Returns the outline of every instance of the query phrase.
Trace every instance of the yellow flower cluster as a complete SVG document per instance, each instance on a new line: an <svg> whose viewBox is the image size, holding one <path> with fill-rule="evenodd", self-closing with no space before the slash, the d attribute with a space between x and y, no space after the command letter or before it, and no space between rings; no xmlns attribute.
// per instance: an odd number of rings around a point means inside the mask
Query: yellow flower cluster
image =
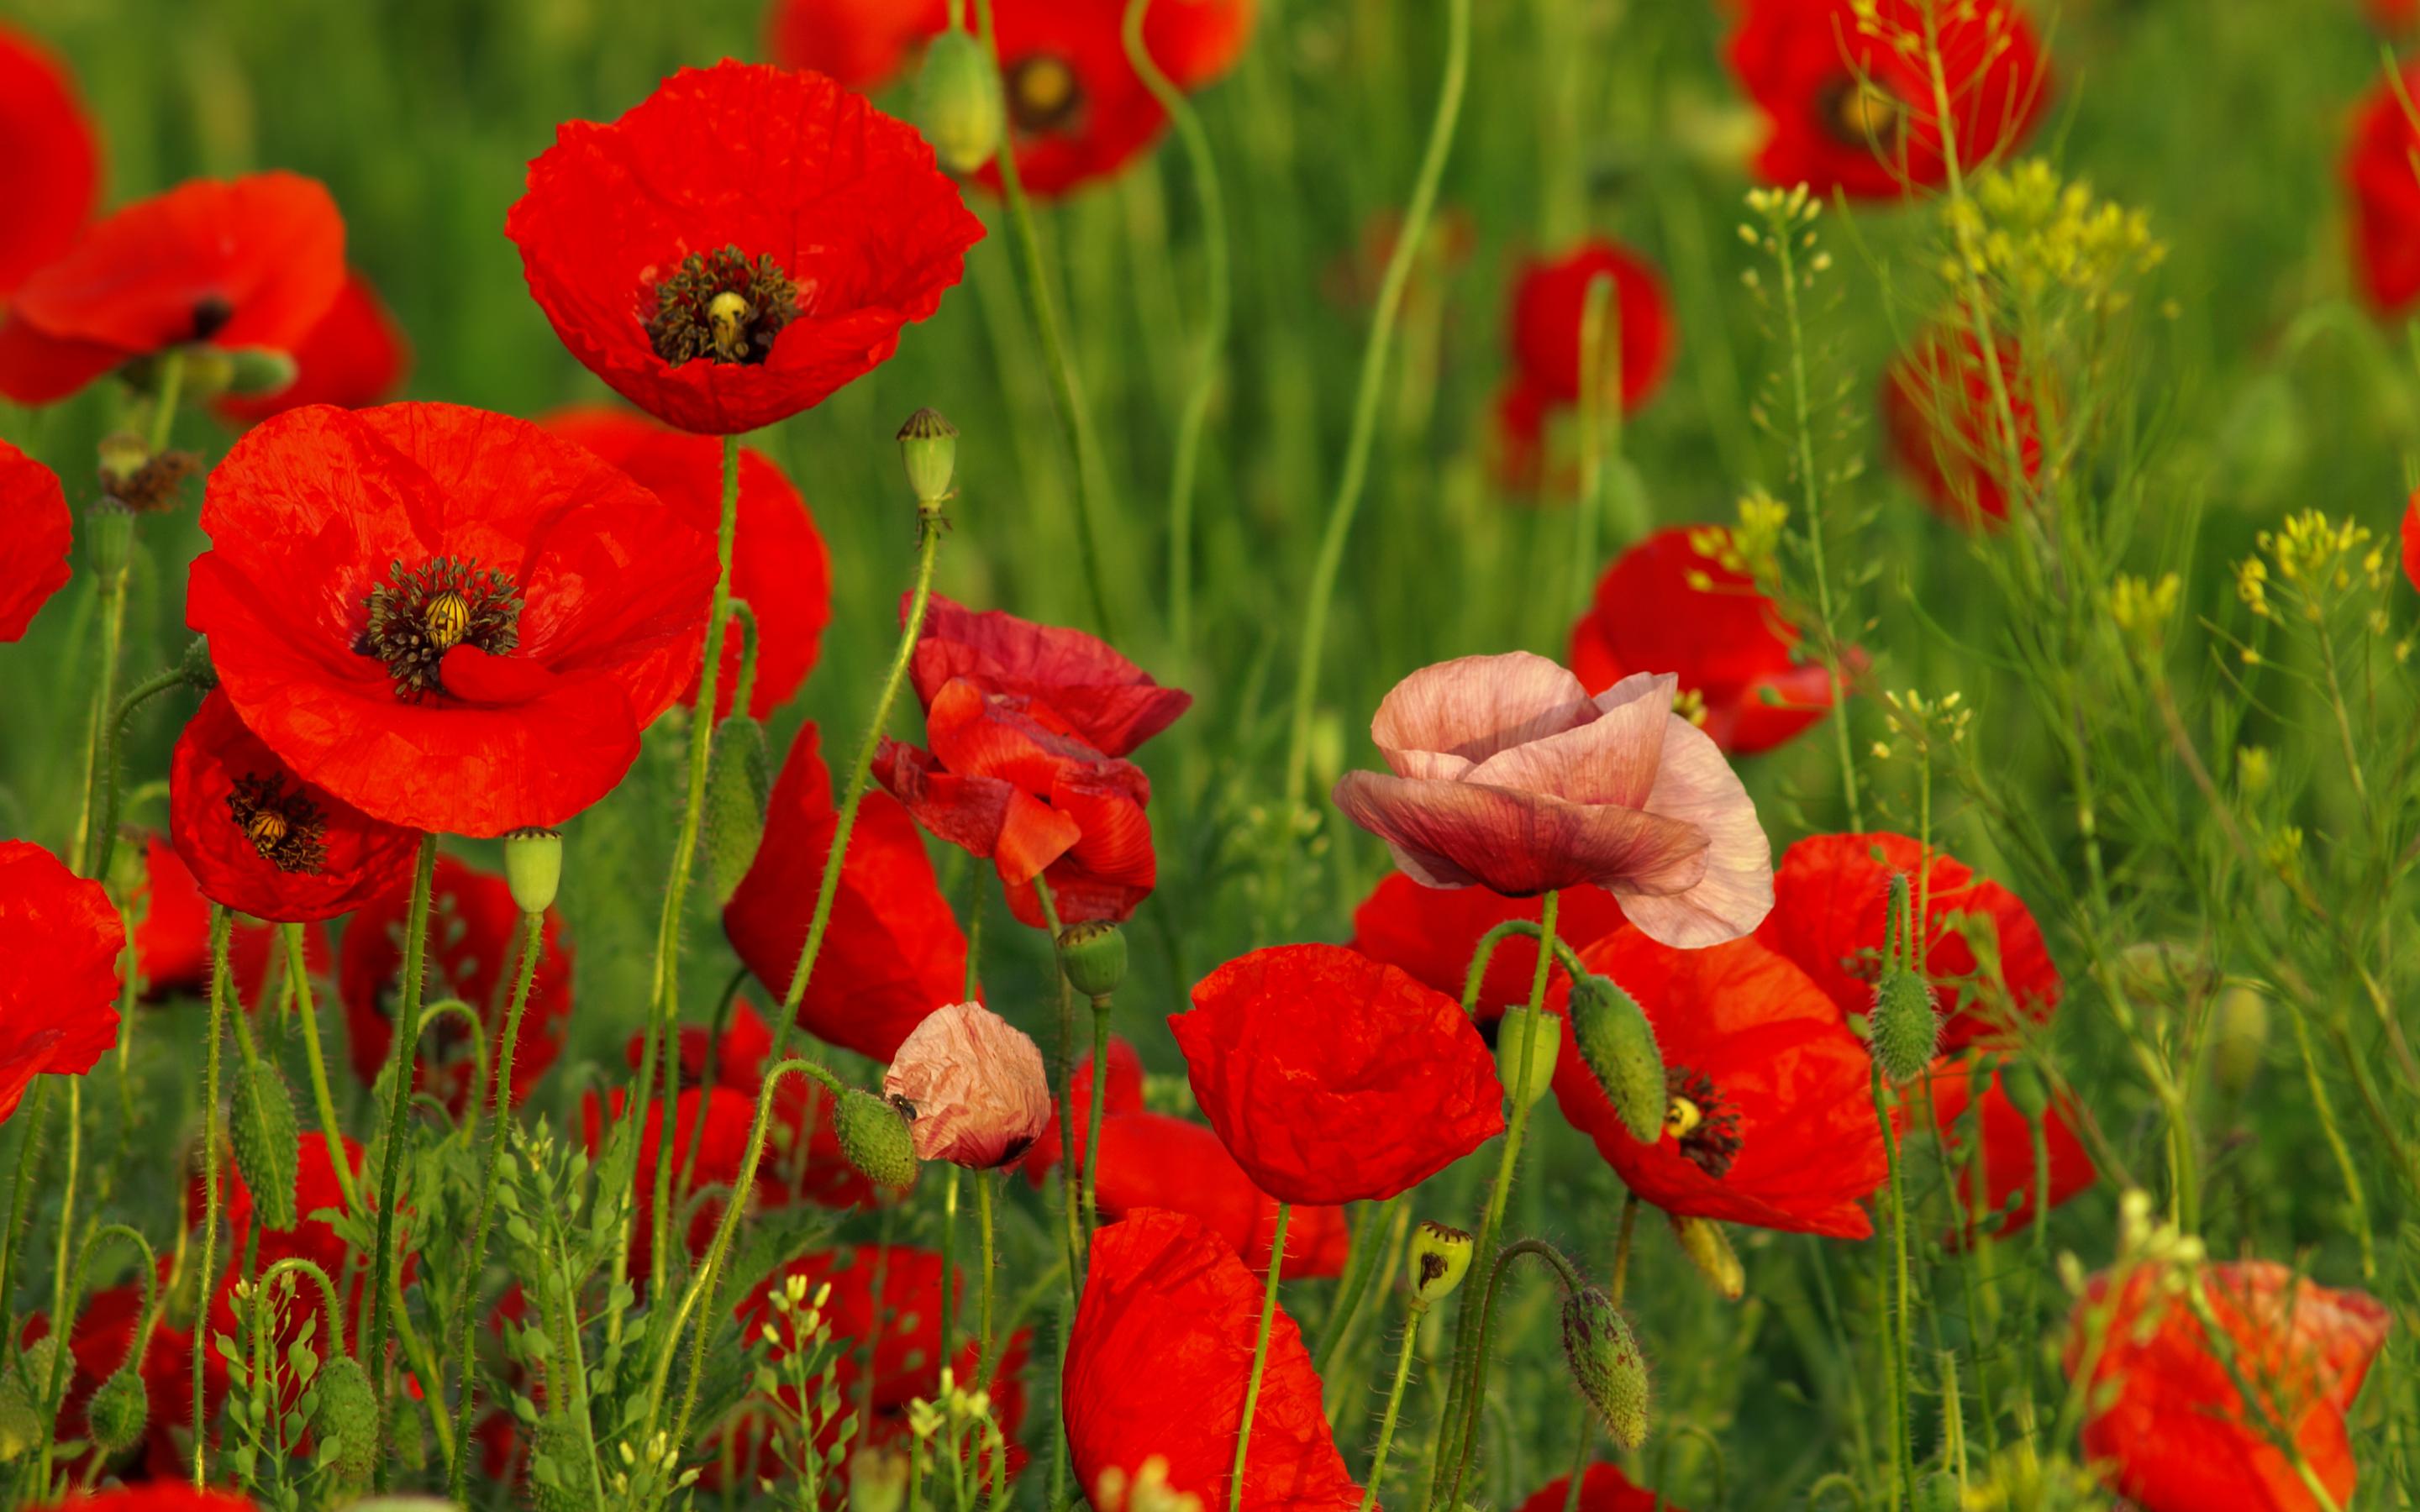
<svg viewBox="0 0 2420 1512"><path fill-rule="evenodd" d="M2116 308L2127 301L2127 284L2159 265L2167 251L2152 235L2145 213L2097 197L2085 180L2063 180L2044 160L2028 160L1978 175L1968 195L1947 200L1944 212L1965 269L1952 269L1952 276L1967 270L1994 277L2027 296L2056 288L2079 295L2089 309Z"/></svg>
<svg viewBox="0 0 2420 1512"><path fill-rule="evenodd" d="M2291 608L2309 622L2321 622L2333 602L2360 587L2374 596L2384 589L2393 572L2384 547L2374 542L2371 531L2349 517L2337 522L2316 509L2290 516L2278 530L2260 532L2255 539L2259 554L2243 560L2235 568L2239 598L2257 615L2273 620L2280 616L2272 600L2272 585L2282 585L2280 596L2292 598ZM2384 629L2383 615L2373 616L2377 629Z"/></svg>

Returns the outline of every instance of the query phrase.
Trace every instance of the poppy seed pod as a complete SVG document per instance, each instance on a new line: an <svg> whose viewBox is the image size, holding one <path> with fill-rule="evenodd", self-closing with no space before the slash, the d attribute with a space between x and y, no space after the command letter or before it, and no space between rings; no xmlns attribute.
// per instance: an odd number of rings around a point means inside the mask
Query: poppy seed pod
<svg viewBox="0 0 2420 1512"><path fill-rule="evenodd" d="M237 1170L269 1228L292 1229L298 1224L297 1194L300 1162L300 1134L291 1094L276 1063L263 1057L237 1070L234 1079L230 1132Z"/></svg>
<svg viewBox="0 0 2420 1512"><path fill-rule="evenodd" d="M914 118L945 170L960 176L975 173L991 161L1000 144L1004 116L1000 73L974 38L961 31L947 31L929 42L916 89Z"/></svg>
<svg viewBox="0 0 2420 1512"><path fill-rule="evenodd" d="M2226 988L2217 1001L2211 1071L2222 1088L2239 1095L2248 1088L2261 1066L2268 1039L2270 1015L2267 995L2253 986L2239 984Z"/></svg>
<svg viewBox="0 0 2420 1512"><path fill-rule="evenodd" d="M1500 1017L1495 1044L1499 1079L1509 1096L1520 1098L1526 1089L1526 1103L1533 1107L1550 1089L1561 1042L1560 1029L1551 1014L1523 1006L1508 1006ZM1527 1080L1523 1080L1523 1047L1528 1048Z"/></svg>
<svg viewBox="0 0 2420 1512"><path fill-rule="evenodd" d="M1919 1075L1938 1052L1941 1024L1931 990L1918 974L1897 964L1885 966L1876 991L1870 1026L1871 1047L1886 1079L1901 1085Z"/></svg>
<svg viewBox="0 0 2420 1512"><path fill-rule="evenodd" d="M280 393L293 385L299 375L298 363L287 351L266 347L245 347L225 353L229 372L222 393L238 397L263 397Z"/></svg>
<svg viewBox="0 0 2420 1512"><path fill-rule="evenodd" d="M314 1385L318 1400L311 1423L331 1478L331 1489L341 1495L365 1489L371 1482L378 1453L378 1409L366 1370L350 1355L339 1354L325 1365Z"/></svg>
<svg viewBox="0 0 2420 1512"><path fill-rule="evenodd" d="M1637 1001L1614 981L1592 974L1580 976L1572 988L1569 1010L1574 1040L1586 1065L1633 1138L1646 1144L1657 1139L1668 1111L1667 1072L1654 1033Z"/></svg>
<svg viewBox="0 0 2420 1512"><path fill-rule="evenodd" d="M125 572L132 554L133 517L132 511L115 498L104 496L90 506L85 515L86 550L94 572L105 579L116 578Z"/></svg>
<svg viewBox="0 0 2420 1512"><path fill-rule="evenodd" d="M1739 1301L1745 1292L1745 1270L1721 1224L1701 1217L1670 1215L1671 1227L1677 1241L1700 1275L1725 1301Z"/></svg>
<svg viewBox="0 0 2420 1512"><path fill-rule="evenodd" d="M905 422L896 435L910 488L921 504L936 504L950 498L954 480L957 429L937 410L927 407L919 409Z"/></svg>
<svg viewBox="0 0 2420 1512"><path fill-rule="evenodd" d="M1563 1348L1575 1383L1602 1416L1613 1440L1625 1448L1637 1448L1643 1443L1648 1427L1649 1380L1646 1363L1626 1322L1603 1291L1591 1287L1567 1293L1562 1311Z"/></svg>
<svg viewBox="0 0 2420 1512"><path fill-rule="evenodd" d="M508 833L504 843L504 859L508 886L516 905L525 914L543 914L553 905L561 879L563 841L560 831L552 828L524 828Z"/></svg>
<svg viewBox="0 0 2420 1512"><path fill-rule="evenodd" d="M1114 993L1125 974L1129 953L1121 929L1112 919L1094 919L1071 923L1061 930L1055 942L1058 964L1070 985L1078 993L1096 1000Z"/></svg>
<svg viewBox="0 0 2420 1512"><path fill-rule="evenodd" d="M895 1106L860 1088L850 1088L836 1100L833 1109L834 1130L844 1154L853 1167L878 1185L903 1191L914 1186L919 1168L910 1124Z"/></svg>
<svg viewBox="0 0 2420 1512"><path fill-rule="evenodd" d="M104 1458L114 1458L133 1445L143 1435L148 1417L147 1390L136 1359L131 1358L97 1388L85 1410L91 1440Z"/></svg>
<svg viewBox="0 0 2420 1512"><path fill-rule="evenodd" d="M709 877L716 907L727 906L747 874L763 841L771 788L769 751L762 723L744 714L734 714L713 731L706 800L705 835Z"/></svg>
<svg viewBox="0 0 2420 1512"><path fill-rule="evenodd" d="M1471 1265L1475 1242L1470 1233L1425 1219L1415 1229L1410 1249L1410 1276L1415 1308L1423 1309L1451 1294L1458 1288Z"/></svg>

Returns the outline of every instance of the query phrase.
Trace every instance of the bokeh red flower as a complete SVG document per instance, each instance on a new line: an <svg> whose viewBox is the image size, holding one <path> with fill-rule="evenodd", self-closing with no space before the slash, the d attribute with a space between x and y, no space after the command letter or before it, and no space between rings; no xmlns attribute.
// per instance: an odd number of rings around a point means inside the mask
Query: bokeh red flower
<svg viewBox="0 0 2420 1512"><path fill-rule="evenodd" d="M1192 1010L1169 1019L1198 1101L1219 1138L1260 1188L1282 1202L1326 1203L1383 1199L1421 1182L1504 1130L1503 1093L1493 1057L1456 1000L1341 946L1301 945L1263 949L1220 965L1192 988Z"/></svg>
<svg viewBox="0 0 2420 1512"><path fill-rule="evenodd" d="M282 171L222 181L197 180L120 209L85 227L62 253L27 275L11 295L0 331L0 394L28 406L55 402L128 362L188 344L294 351L326 314L345 282L344 226L332 197L318 181Z"/></svg>
<svg viewBox="0 0 2420 1512"><path fill-rule="evenodd" d="M0 440L0 644L21 640L35 616L70 576L69 558L72 544L73 519L58 478L49 469L4 440Z"/></svg>
<svg viewBox="0 0 2420 1512"><path fill-rule="evenodd" d="M143 1438L118 1469L122 1475L173 1482L190 1474L191 1461L181 1452L176 1428L192 1424L194 1335L163 1315L156 1320L136 1371L145 1387L147 1413ZM145 1291L136 1280L93 1292L85 1300L69 1334L70 1367L66 1391L54 1424L61 1443L85 1440L90 1427L85 1412L96 1389L127 1362L137 1339ZM213 1415L225 1390L225 1363L214 1351L205 1365L205 1404ZM49 1334L47 1318L29 1320L26 1343ZM78 1454L65 1462L79 1465L85 1457Z"/></svg>
<svg viewBox="0 0 2420 1512"><path fill-rule="evenodd" d="M1352 949L1370 959L1401 968L1419 982L1460 1000L1470 961L1481 938L1496 926L1517 919L1538 922L1544 905L1535 898L1508 898L1482 887L1443 889L1426 887L1399 872L1387 875L1355 911ZM1506 1006L1528 1001L1539 949L1534 937L1515 934L1497 942L1483 974L1476 1011L1481 1021L1497 1018ZM1624 924L1619 901L1599 887L1580 887L1562 893L1559 904L1557 938L1576 949Z"/></svg>
<svg viewBox="0 0 2420 1512"><path fill-rule="evenodd" d="M1829 679L1823 666L1799 656L1800 636L1745 573L1698 548L1728 538L1720 528L1672 527L1655 532L1625 550L1599 580L1591 605L1574 625L1571 647L1572 670L1588 690L1598 693L1636 671L1672 671L1683 693L1698 695L1703 709L1702 727L1722 752L1753 755L1784 743L1823 718L1830 706Z"/></svg>
<svg viewBox="0 0 2420 1512"><path fill-rule="evenodd" d="M1821 198L1838 191L1859 198L1889 198L1941 184L1947 177L1947 147L1925 46L1928 0L1749 0L1728 49L1728 62L1741 86L1768 117L1769 132L1753 164L1759 177L1779 187L1806 184ZM2050 82L2049 61L2032 26L2014 0L1978 0L1939 10L1933 16L1960 167L1967 169L2023 142L2043 111Z"/></svg>
<svg viewBox="0 0 2420 1512"><path fill-rule="evenodd" d="M2420 127L2415 127L2403 101L2410 91L2420 88L2420 59L2404 65L2400 81L2381 80L2364 99L2340 168L2350 199L2352 270L2363 294L2380 314L2392 316L2407 310L2420 294L2420 180L2411 170L2411 156L2420 146Z"/></svg>
<svg viewBox="0 0 2420 1512"><path fill-rule="evenodd" d="M1887 921L1886 892L1892 873L1907 873L1922 906L1930 946L1922 964L1945 1013L1940 1048L1946 1054L2007 1036L2019 1023L2046 1021L2059 1000L2061 984L2040 930L2021 899L1935 848L1926 868L1924 847L1905 835L1876 833L1812 836L1791 846L1776 877L1776 907L1757 933L1761 942L1794 963L1849 1015L1871 1011ZM1996 973L1983 971L1975 940L1997 962Z"/></svg>
<svg viewBox="0 0 2420 1512"><path fill-rule="evenodd" d="M1658 1494L1634 1485L1614 1463L1590 1463L1582 1477L1575 1512L1680 1512L1679 1508ZM1564 1475L1544 1487L1520 1504L1515 1512L1562 1512L1571 1505L1569 1475Z"/></svg>
<svg viewBox="0 0 2420 1512"><path fill-rule="evenodd" d="M209 977L209 901L202 894L196 878L166 836L151 834L142 840L144 873L129 904L142 1001L154 1003L177 996L200 996L207 994ZM273 927L239 920L232 925L228 966L239 999L249 1008L257 1009L272 961L284 962L284 949ZM314 924L302 928L306 970L323 973L332 959L325 932Z"/></svg>
<svg viewBox="0 0 2420 1512"><path fill-rule="evenodd" d="M767 13L767 46L772 60L783 67L825 73L845 88L872 93L893 79L927 40L948 24L948 0L775 0Z"/></svg>
<svg viewBox="0 0 2420 1512"><path fill-rule="evenodd" d="M2070 1376L2090 1365L2094 1406L2080 1435L2085 1456L2112 1467L2114 1489L2147 1512L2201 1512L2222 1506L2245 1512L2304 1512L2318 1504L2286 1456L2268 1439L2185 1298L2165 1289L2159 1265L2092 1276L2071 1318L2065 1357ZM2200 1286L2241 1373L2260 1396L2259 1409L2283 1427L2337 1506L2350 1504L2358 1471L2345 1419L2387 1335L2391 1317L2381 1302L2358 1291L2330 1289L2272 1261L2248 1260L2209 1265L2187 1284Z"/></svg>
<svg viewBox="0 0 2420 1512"><path fill-rule="evenodd" d="M2090 1188L2098 1179L2098 1169L2074 1127L2082 1113L2070 1096L2054 1094L2041 1121L2043 1166L2038 1169L2034 1124L2009 1098L2001 1078L1993 1077L1977 1102L1974 1085L1977 1068L1970 1057L1935 1063L1925 1080L1931 1114L1955 1167L1953 1196L1965 1218L1968 1236L1980 1229L2000 1237L2019 1231L2036 1220L2046 1178L2048 1207L2056 1208ZM1979 1127L1979 1148L1970 1155L1966 1144Z"/></svg>
<svg viewBox="0 0 2420 1512"><path fill-rule="evenodd" d="M100 148L71 73L63 61L39 40L12 27L0 24L0 204L9 207L8 224L0 231L0 304L27 275L62 253L89 217L99 193Z"/></svg>
<svg viewBox="0 0 2420 1512"><path fill-rule="evenodd" d="M1952 522L1966 526L2005 519L2009 511L2005 434L1978 341L1969 332L1953 334L1931 333L1894 363L1885 380L1881 403L1884 429L1894 455L1935 512ZM2028 484L2039 477L2044 458L2036 408L2024 383L2017 347L2004 338L1997 345L1998 367L2018 435L2019 458Z"/></svg>
<svg viewBox="0 0 2420 1512"><path fill-rule="evenodd" d="M1631 1191L1669 1214L1845 1238L1865 1238L1872 1226L1861 1202L1887 1178L1887 1157L1871 1099L1869 1054L1808 975L1752 938L1699 949L1673 949L1634 928L1607 935L1581 952L1583 964L1632 995L1653 1027L1666 1068L1668 1103L1665 1127L1652 1145L1634 1139L1578 1051L1568 1028L1552 1084L1565 1119L1590 1137ZM1566 1011L1569 987L1561 984L1549 999L1554 1012Z"/></svg>
<svg viewBox="0 0 2420 1512"><path fill-rule="evenodd" d="M522 916L504 877L441 855L434 872L423 1003L458 998L471 1005L484 1027L489 1065L496 1065L520 953ZM344 930L337 981L349 1028L351 1065L365 1086L373 1083L389 1057L401 990L402 937L409 903L408 889L363 906ZM539 949L516 1045L510 1097L516 1106L528 1096L563 1050L571 1006L571 960L559 938L560 919L550 908L541 930ZM415 1057L414 1082L458 1113L472 1094L477 1058L461 1018L450 1015L424 1027ZM493 1097L482 1088L482 1106Z"/></svg>
<svg viewBox="0 0 2420 1512"><path fill-rule="evenodd" d="M822 75L725 61L706 69L682 69L612 124L570 120L530 167L527 191L506 216L532 293L571 354L629 402L679 429L721 435L757 429L812 407L891 357L905 326L933 315L983 231L917 131Z"/></svg>
<svg viewBox="0 0 2420 1512"><path fill-rule="evenodd" d="M125 945L125 927L101 885L77 877L47 849L21 840L0 840L0 958L11 963L0 975L0 1121L11 1117L36 1074L82 1075L117 1041L120 956Z"/></svg>
<svg viewBox="0 0 2420 1512"><path fill-rule="evenodd" d="M694 674L717 565L711 541L595 455L518 419L444 404L405 403L351 412L320 406L277 415L246 434L212 473L200 520L214 544L190 568L187 625L209 637L221 683L243 721L301 777L381 820L413 829L485 837L567 820L613 788L638 755L639 734Z"/></svg>
<svg viewBox="0 0 2420 1512"><path fill-rule="evenodd" d="M349 270L344 285L326 312L290 352L297 368L293 381L271 393L259 395L221 394L211 408L231 424L250 424L283 411L314 404L329 404L349 409L370 407L392 397L411 369L411 350L398 321L365 276L357 270Z"/></svg>
<svg viewBox="0 0 2420 1512"><path fill-rule="evenodd" d="M2420 590L2420 492L2416 492L2407 503L2400 532L2402 563L2408 579L2416 590Z"/></svg>
<svg viewBox="0 0 2420 1512"><path fill-rule="evenodd" d="M1128 1485L1153 1457L1165 1459L1168 1489L1209 1506L1226 1506L1243 1405L1259 1330L1264 1288L1225 1242L1191 1217L1147 1209L1100 1229L1093 1240L1080 1304L1070 1332L1061 1397L1077 1485L1101 1512L1125 1512L1122 1499L1105 1494L1104 1476L1114 1471ZM1248 1512L1345 1512L1361 1499L1328 1430L1319 1380L1294 1319L1280 1307L1274 1311L1248 1452L1241 1505Z"/></svg>
<svg viewBox="0 0 2420 1512"><path fill-rule="evenodd" d="M1559 256L1526 261L1515 278L1508 325L1512 383L1558 408L1577 405L1582 398L1586 312L1590 287L1600 278L1611 278L1614 291L1603 335L1616 357L1620 402L1624 412L1637 410L1652 394L1668 374L1677 340L1671 303L1660 273L1640 255L1609 239L1592 238Z"/></svg>
<svg viewBox="0 0 2420 1512"><path fill-rule="evenodd" d="M830 617L829 555L806 502L781 469L760 450L741 449L731 575L731 595L749 604L758 628L757 679L747 714L765 718L795 695L815 664L822 633ZM582 406L558 411L541 422L554 433L588 448L649 490L702 533L713 538L720 531L722 485L721 449L712 440L670 430L636 413L609 406ZM733 711L742 657L742 637L736 625L726 633L718 689L718 719ZM679 698L693 708L700 681L694 673Z"/></svg>
<svg viewBox="0 0 2420 1512"><path fill-rule="evenodd" d="M843 864L827 933L799 1007L797 1024L828 1042L885 1062L926 1014L964 995L967 945L908 811L884 792L867 792ZM837 824L830 777L819 753L817 729L812 722L800 728L771 793L765 836L751 869L723 911L723 926L736 952L768 993L781 1000L796 970Z"/></svg>

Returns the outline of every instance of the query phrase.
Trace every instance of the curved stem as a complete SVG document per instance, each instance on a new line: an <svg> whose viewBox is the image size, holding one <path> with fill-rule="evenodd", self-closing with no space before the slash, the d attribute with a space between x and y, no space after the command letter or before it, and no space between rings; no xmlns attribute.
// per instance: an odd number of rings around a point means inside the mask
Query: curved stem
<svg viewBox="0 0 2420 1512"><path fill-rule="evenodd" d="M1291 1210L1290 1203L1280 1202L1277 1206L1271 1251L1254 1352L1243 1405L1230 1486L1227 1512L1240 1512L1249 1445L1264 1368L1281 1274L1286 1231Z"/></svg>
<svg viewBox="0 0 2420 1512"><path fill-rule="evenodd" d="M1372 1512L1383 1477L1416 1344L1419 1324L1427 1309L1416 1301L1407 1315L1392 1380L1382 1417L1379 1436L1359 1512Z"/></svg>
<svg viewBox="0 0 2420 1512"><path fill-rule="evenodd" d="M1082 1198L1083 1231L1088 1243L1097 1228L1098 1158L1104 1116L1107 1057L1111 1012L1109 995L1106 994L1093 999L1093 1067L1094 1082L1088 1107L1088 1128L1083 1169Z"/></svg>
<svg viewBox="0 0 2420 1512"><path fill-rule="evenodd" d="M210 924L211 964L206 1051L204 1109L204 1219L197 1247L199 1270L196 1293L206 1310L213 1294L211 1283L220 1208L220 1057L227 999L235 990L229 960L231 916L224 906L212 905ZM193 1483L197 1489L206 1484L207 1436L205 1432L206 1366L210 1330L198 1326L194 1333L192 1371Z"/></svg>
<svg viewBox="0 0 2420 1512"><path fill-rule="evenodd" d="M1310 740L1330 604L1366 479L1385 376L1404 291L1432 216L1442 174L1455 136L1469 68L1472 0L1448 0L1449 25L1446 61L1437 106L1400 235L1388 262L1360 368L1350 438L1307 595L1289 730L1283 802L1289 817L1301 807L1307 783Z"/></svg>
<svg viewBox="0 0 2420 1512"><path fill-rule="evenodd" d="M1509 920L1491 929L1482 936L1474 950L1466 977L1462 1004L1465 1016L1475 1016L1478 1005L1478 995L1494 951L1503 939L1515 935L1538 938L1543 932L1539 922L1528 920ZM1559 937L1551 942L1552 957L1575 978L1587 971L1577 953L1562 939Z"/></svg>
<svg viewBox="0 0 2420 1512"><path fill-rule="evenodd" d="M360 1212L355 1179L334 1103L319 1036L314 994L310 985L302 924L286 923L279 926L287 960L288 973L299 992L299 1011L315 1108L318 1116L330 1164L348 1212Z"/></svg>
<svg viewBox="0 0 2420 1512"><path fill-rule="evenodd" d="M1590 602L1596 571L1597 539L1605 490L1606 431L1610 431L1617 457L1621 433L1622 398L1620 380L1619 317L1616 283L1611 273L1600 273L1590 280L1585 292L1581 331L1581 441L1578 486L1575 500L1573 576L1569 610L1575 613ZM1616 376L1609 420L1603 388L1608 311L1612 318Z"/></svg>
<svg viewBox="0 0 2420 1512"><path fill-rule="evenodd" d="M380 1180L373 1261L371 1325L364 1363L371 1376L378 1412L378 1456L373 1479L376 1490L386 1489L391 1458L387 1443L385 1352L390 1324L389 1281L396 1272L396 1221L402 1158L419 1037L425 954L437 848L436 835L425 833L420 841L403 945L402 1001L387 1067L392 1085ZM200 1346L208 1330L197 1330L196 1412L198 1417ZM196 1481L199 1485L199 1449L196 1445Z"/></svg>
<svg viewBox="0 0 2420 1512"><path fill-rule="evenodd" d="M106 874L115 848L116 819L119 805L118 748L127 723L143 703L187 682L181 667L163 671L134 687L120 700L100 733L101 745L94 771L94 795L99 813L85 836L85 875L97 878Z"/></svg>
<svg viewBox="0 0 2420 1512"><path fill-rule="evenodd" d="M1448 1505L1457 1507L1478 1443L1478 1411L1484 1403L1493 1316L1504 1276L1513 1262L1526 1256L1533 1256L1552 1266L1567 1292L1577 1293L1585 1285L1575 1266L1552 1245L1538 1239L1525 1239L1505 1246L1483 1274L1471 1277L1472 1295L1480 1305L1473 1365L1466 1384L1466 1399L1471 1406L1470 1424L1461 1442L1447 1487Z"/></svg>

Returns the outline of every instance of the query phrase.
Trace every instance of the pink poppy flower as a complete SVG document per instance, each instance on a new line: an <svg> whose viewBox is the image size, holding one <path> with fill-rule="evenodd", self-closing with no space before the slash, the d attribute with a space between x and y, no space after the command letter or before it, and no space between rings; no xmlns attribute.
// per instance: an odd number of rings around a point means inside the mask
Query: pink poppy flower
<svg viewBox="0 0 2420 1512"><path fill-rule="evenodd" d="M903 1041L884 1076L883 1094L908 1114L919 1160L945 1160L978 1170L999 1166L1022 1156L1049 1123L1051 1109L1047 1072L1033 1040L976 1002L946 1006L928 1015Z"/></svg>

